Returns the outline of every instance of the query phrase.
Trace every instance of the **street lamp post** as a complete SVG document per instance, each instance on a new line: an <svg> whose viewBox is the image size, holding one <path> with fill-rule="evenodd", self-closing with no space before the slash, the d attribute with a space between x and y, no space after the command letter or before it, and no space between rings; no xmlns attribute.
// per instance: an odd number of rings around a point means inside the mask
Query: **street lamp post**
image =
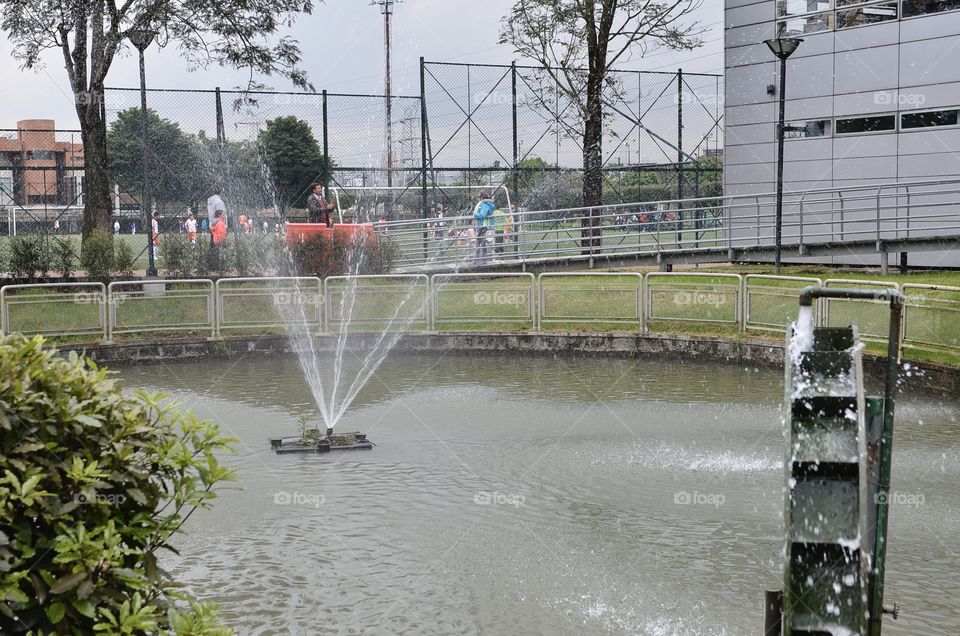
<svg viewBox="0 0 960 636"><path fill-rule="evenodd" d="M155 31L144 29L133 29L127 32L127 37L139 52L140 89L141 97L141 121L142 143L143 191L142 196L146 219L148 250L148 267L146 273L147 277L156 277L158 273L155 262L153 228L151 216L151 197L149 175L148 115L147 108L144 53L157 35Z"/></svg>
<svg viewBox="0 0 960 636"><path fill-rule="evenodd" d="M796 50L803 40L798 38L780 37L768 40L765 43L780 61L779 117L778 115L777 136L778 147L777 154L777 178L776 211L775 262L775 270L778 275L781 271L782 257L782 231L783 199L784 147L786 128L785 124L786 82L786 61Z"/></svg>

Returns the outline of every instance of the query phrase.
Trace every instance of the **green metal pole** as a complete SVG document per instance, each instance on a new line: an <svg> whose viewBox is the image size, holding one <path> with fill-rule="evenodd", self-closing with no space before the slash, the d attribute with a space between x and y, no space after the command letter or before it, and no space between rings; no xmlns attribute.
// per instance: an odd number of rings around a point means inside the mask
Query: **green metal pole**
<svg viewBox="0 0 960 636"><path fill-rule="evenodd" d="M520 201L519 186L519 140L518 125L517 102L517 71L515 60L512 65L512 116L513 138L513 182L514 200Z"/></svg>
<svg viewBox="0 0 960 636"><path fill-rule="evenodd" d="M322 125L323 147L322 173L324 196L325 200L330 201L329 187L330 173L330 166L328 124L328 95L326 90L322 91Z"/></svg>
<svg viewBox="0 0 960 636"><path fill-rule="evenodd" d="M421 191L423 214L424 220L429 216L428 207L427 172L428 159L427 154L427 120L426 97L425 68L425 62L424 57L420 57L420 89L421 111ZM425 264L428 259L428 239L427 224L424 222L423 245L423 257Z"/></svg>
<svg viewBox="0 0 960 636"><path fill-rule="evenodd" d="M888 350L883 409L883 430L881 440L877 510L874 583L869 604L871 636L880 636L882 628L886 544L889 515L889 497L892 462L892 449L895 402L899 365L899 347L904 297L899 294L890 294L891 312L888 340Z"/></svg>

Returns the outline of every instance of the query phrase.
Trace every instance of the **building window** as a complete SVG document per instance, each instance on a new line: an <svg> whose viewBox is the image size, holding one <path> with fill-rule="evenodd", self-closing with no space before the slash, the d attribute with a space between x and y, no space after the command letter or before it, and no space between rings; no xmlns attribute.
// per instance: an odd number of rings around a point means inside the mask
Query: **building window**
<svg viewBox="0 0 960 636"><path fill-rule="evenodd" d="M957 126L960 113L958 109L945 110L915 113L905 113L901 115L901 129L905 130L947 126Z"/></svg>
<svg viewBox="0 0 960 636"><path fill-rule="evenodd" d="M27 160L54 160L57 154L55 151L43 150L30 150L26 152L27 156Z"/></svg>
<svg viewBox="0 0 960 636"><path fill-rule="evenodd" d="M837 135L871 133L875 132L892 131L896 129L896 115L879 115L851 118L837 119L835 129Z"/></svg>
<svg viewBox="0 0 960 636"><path fill-rule="evenodd" d="M860 6L836 12L836 28L841 29L867 25L897 19L898 13L898 7L896 2L886 2L884 3Z"/></svg>
<svg viewBox="0 0 960 636"><path fill-rule="evenodd" d="M955 10L960 9L960 0L904 0L902 4L902 16L905 18Z"/></svg>
<svg viewBox="0 0 960 636"><path fill-rule="evenodd" d="M810 121L788 123L785 132L785 139L799 139L828 136L831 123L827 120L814 120Z"/></svg>

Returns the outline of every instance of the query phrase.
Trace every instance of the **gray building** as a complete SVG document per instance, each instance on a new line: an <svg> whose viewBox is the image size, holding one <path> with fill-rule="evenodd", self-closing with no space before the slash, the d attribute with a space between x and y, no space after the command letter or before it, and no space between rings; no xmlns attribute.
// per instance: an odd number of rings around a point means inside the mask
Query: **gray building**
<svg viewBox="0 0 960 636"><path fill-rule="evenodd" d="M832 188L854 192L868 184L960 178L960 0L725 0L725 192L731 196L774 192L776 184L776 129L779 64L763 41L781 33L805 39L795 54L788 60L786 122L798 130L789 132L785 150L785 190L790 191ZM911 263L960 266L960 253L919 253ZM820 212L836 218L836 202ZM874 263L880 257L856 257ZM852 224L846 229L857 229L855 211ZM807 209L810 220L819 212ZM787 238L796 228L784 231Z"/></svg>

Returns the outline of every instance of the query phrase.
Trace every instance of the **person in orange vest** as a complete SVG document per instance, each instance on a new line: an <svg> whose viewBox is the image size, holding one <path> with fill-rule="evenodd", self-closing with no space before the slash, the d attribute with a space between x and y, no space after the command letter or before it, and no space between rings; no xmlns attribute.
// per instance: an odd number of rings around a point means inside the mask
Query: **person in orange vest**
<svg viewBox="0 0 960 636"><path fill-rule="evenodd" d="M225 246L227 235L227 228L222 209L216 211L215 222L212 231L212 241L214 245L221 246Z"/></svg>

